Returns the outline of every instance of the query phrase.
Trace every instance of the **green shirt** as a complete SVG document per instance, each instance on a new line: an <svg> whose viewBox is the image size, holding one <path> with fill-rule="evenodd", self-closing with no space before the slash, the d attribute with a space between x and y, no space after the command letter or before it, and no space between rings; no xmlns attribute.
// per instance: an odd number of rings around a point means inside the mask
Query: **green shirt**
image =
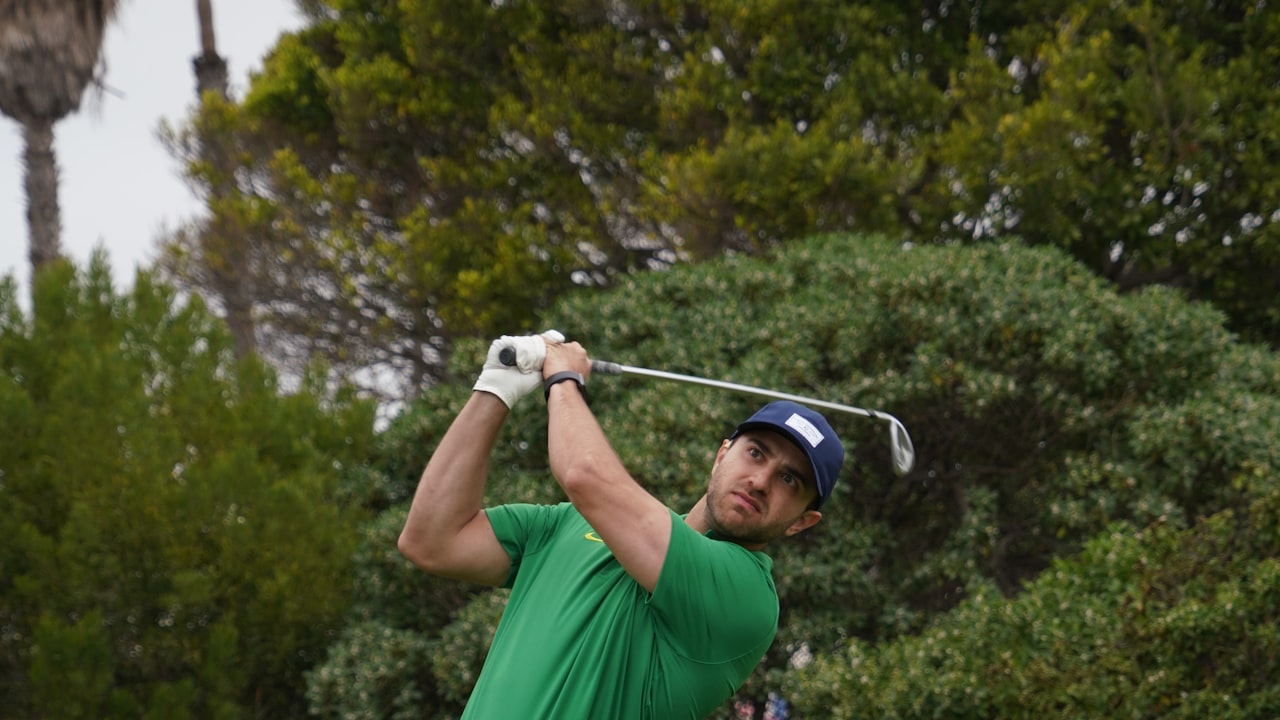
<svg viewBox="0 0 1280 720"><path fill-rule="evenodd" d="M673 512L671 541L658 582L652 596L629 576L571 503L553 506L509 505L487 510L489 520L513 564L507 582L512 591L484 667L463 714L463 720L526 718L532 720L700 720L718 707L739 688L773 642L779 610L770 557L695 531Z"/></svg>

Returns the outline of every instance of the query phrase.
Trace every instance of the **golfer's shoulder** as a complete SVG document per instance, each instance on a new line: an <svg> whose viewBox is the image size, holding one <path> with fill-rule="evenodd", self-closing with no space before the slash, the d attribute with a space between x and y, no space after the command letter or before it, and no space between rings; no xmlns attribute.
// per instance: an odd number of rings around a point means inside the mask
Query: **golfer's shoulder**
<svg viewBox="0 0 1280 720"><path fill-rule="evenodd" d="M723 588L729 592L742 593L761 598L764 603L776 603L776 590L772 575L772 559L765 553L747 549L736 543L717 537L712 533L702 534L680 522L680 528L674 531L666 561L691 576L707 580L712 586Z"/></svg>

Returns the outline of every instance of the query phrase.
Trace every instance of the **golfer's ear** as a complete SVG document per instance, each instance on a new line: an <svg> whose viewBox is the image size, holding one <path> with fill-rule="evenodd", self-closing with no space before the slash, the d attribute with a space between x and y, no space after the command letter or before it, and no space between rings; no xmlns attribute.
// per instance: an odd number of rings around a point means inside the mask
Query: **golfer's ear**
<svg viewBox="0 0 1280 720"><path fill-rule="evenodd" d="M792 536L809 528L815 525L821 520L822 516L821 512L816 510L806 510L785 532L786 536Z"/></svg>
<svg viewBox="0 0 1280 720"><path fill-rule="evenodd" d="M713 466L718 465L721 460L731 446L733 441L730 439L724 439L718 449Z"/></svg>

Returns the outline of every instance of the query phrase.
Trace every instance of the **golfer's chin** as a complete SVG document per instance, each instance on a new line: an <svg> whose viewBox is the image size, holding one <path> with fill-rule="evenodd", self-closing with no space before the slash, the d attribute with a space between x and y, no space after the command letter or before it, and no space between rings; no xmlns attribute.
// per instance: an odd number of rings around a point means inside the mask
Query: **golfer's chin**
<svg viewBox="0 0 1280 720"><path fill-rule="evenodd" d="M728 497L722 507L713 509L710 515L711 527L721 538L745 545L754 545L766 542L762 516L759 511L749 507L744 508L736 498Z"/></svg>

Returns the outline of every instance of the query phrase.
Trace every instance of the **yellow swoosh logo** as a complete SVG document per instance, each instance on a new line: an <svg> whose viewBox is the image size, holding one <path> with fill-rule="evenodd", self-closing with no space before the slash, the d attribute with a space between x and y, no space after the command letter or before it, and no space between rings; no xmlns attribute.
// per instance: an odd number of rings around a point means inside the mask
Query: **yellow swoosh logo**
<svg viewBox="0 0 1280 720"><path fill-rule="evenodd" d="M584 538L590 541L599 542L603 543L603 540L594 532L589 532L584 535Z"/></svg>

